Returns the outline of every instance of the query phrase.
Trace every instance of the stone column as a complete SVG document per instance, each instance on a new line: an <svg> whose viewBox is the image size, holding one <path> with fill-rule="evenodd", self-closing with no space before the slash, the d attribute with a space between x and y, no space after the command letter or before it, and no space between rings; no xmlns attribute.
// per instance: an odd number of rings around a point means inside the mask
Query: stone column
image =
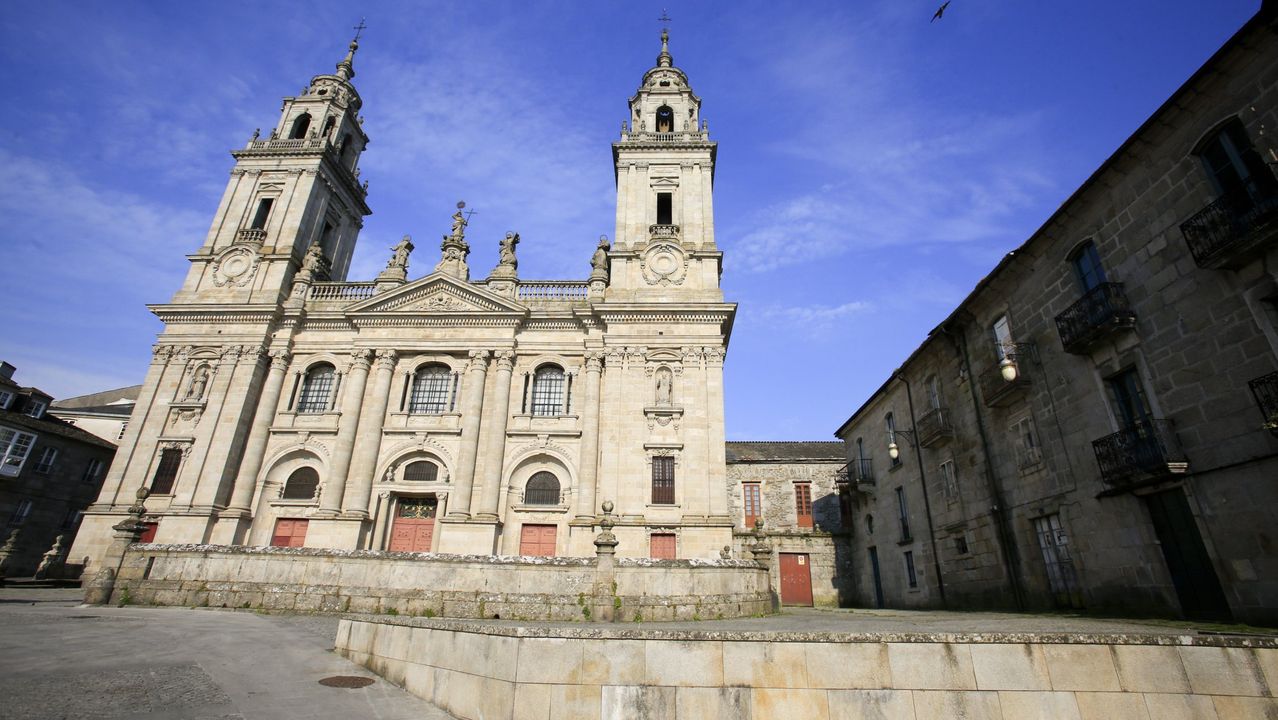
<svg viewBox="0 0 1278 720"><path fill-rule="evenodd" d="M337 435L332 454L333 459L327 480L323 485L320 501L320 508L316 515L331 517L339 514L345 490L355 436L361 413L362 403L370 365L370 350L363 349L352 352L350 368L346 376L345 388Z"/></svg>
<svg viewBox="0 0 1278 720"><path fill-rule="evenodd" d="M599 408L602 365L603 353L591 352L585 355L584 395L581 406L581 429L580 460L578 472L579 484L577 499L577 518L584 520L594 518L595 506L599 440Z"/></svg>
<svg viewBox="0 0 1278 720"><path fill-rule="evenodd" d="M724 402L723 371L724 351L720 348L705 348L706 398L706 411L709 422L707 435L708 445L707 481L709 485L709 516L716 518L728 518L728 495L726 475L726 435L724 423Z"/></svg>
<svg viewBox="0 0 1278 720"><path fill-rule="evenodd" d="M288 350L277 350L270 353L271 363L255 413L249 435L244 447L244 455L234 485L232 497L228 512L249 513L257 477L260 471L269 438L269 427L274 420L291 356Z"/></svg>
<svg viewBox="0 0 1278 720"><path fill-rule="evenodd" d="M495 351L496 371L493 404L489 411L491 426L486 429L488 434L485 449L485 468L480 506L478 515L487 519L497 519L497 507L504 463L504 454L509 413L509 402L511 390L514 352L509 350Z"/></svg>
<svg viewBox="0 0 1278 720"><path fill-rule="evenodd" d="M352 462L350 476L353 482L347 487L343 504L345 517L367 518L374 474L382 437L382 428L388 403L397 354L392 350L378 350L377 355L377 369L370 405L367 412L363 413L357 436L358 445Z"/></svg>
<svg viewBox="0 0 1278 720"><path fill-rule="evenodd" d="M489 351L483 350L474 350L469 353L470 359L462 389L461 446L455 480L455 489L450 496L448 517L462 519L469 517L479 437L479 433Z"/></svg>

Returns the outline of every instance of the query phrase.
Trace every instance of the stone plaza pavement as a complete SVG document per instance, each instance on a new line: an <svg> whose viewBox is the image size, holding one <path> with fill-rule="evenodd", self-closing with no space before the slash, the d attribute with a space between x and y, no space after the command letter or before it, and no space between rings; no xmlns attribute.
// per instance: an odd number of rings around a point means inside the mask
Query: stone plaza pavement
<svg viewBox="0 0 1278 720"><path fill-rule="evenodd" d="M449 720L452 716L331 652L338 619L333 617L260 615L255 613L165 608L79 608L80 589L0 589L0 718L32 720L90 719L95 720L267 720L277 718L373 718L385 720ZM322 686L317 681L330 676L360 676L374 680L364 688L347 689Z"/></svg>

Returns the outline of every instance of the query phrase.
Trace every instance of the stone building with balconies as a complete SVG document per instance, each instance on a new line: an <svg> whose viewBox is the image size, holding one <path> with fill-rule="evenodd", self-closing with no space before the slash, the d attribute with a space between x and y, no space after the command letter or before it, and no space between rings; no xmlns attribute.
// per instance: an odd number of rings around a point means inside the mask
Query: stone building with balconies
<svg viewBox="0 0 1278 720"><path fill-rule="evenodd" d="M857 567L853 592L857 604L903 607L1073 609L1278 623L1278 436L1278 153L1271 131L1278 123L1278 27L1268 3L1127 140L1026 242L1005 257L840 429L852 470L844 486L853 506L852 551Z"/></svg>
<svg viewBox="0 0 1278 720"><path fill-rule="evenodd" d="M582 239L583 280L548 281L519 278L515 233L492 239L500 247L500 263L485 277L471 278L465 204L458 207L426 272L410 281L407 264L415 245L407 235L394 247L385 271L368 281L346 279L362 218L371 212L358 162L369 140L362 128L362 101L353 83L356 42L333 74L315 76L299 96L286 98L276 126L232 153L236 163L206 240L192 255L188 279L169 302L150 307L165 325L102 493L90 510L73 555L100 558L139 487L149 490L146 539L158 542L272 545L510 555L594 555L594 528L604 501L615 502L621 556L680 558L715 557L734 540L725 473L723 364L735 310L719 289L722 256L714 240L712 186L717 145L710 138L686 74L674 65L664 32L656 65L645 73L613 150L617 198L615 239Z"/></svg>

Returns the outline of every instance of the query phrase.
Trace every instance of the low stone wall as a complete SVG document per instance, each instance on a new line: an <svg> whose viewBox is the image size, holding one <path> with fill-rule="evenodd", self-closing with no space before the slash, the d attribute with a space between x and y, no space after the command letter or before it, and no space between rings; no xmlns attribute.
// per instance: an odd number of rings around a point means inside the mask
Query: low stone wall
<svg viewBox="0 0 1278 720"><path fill-rule="evenodd" d="M657 630L633 626L525 627L477 622L367 617L340 621L336 651L463 719L512 720L555 718L714 718L718 720L773 718L991 719L1071 718L1077 720L1204 718L1235 720L1278 717L1278 641L1220 637L1111 635L911 634L849 635Z"/></svg>
<svg viewBox="0 0 1278 720"><path fill-rule="evenodd" d="M320 612L345 612L434 617L573 621L614 620L623 621L682 620L745 617L773 612L767 570L754 561L617 559L612 570L601 570L595 558L515 557L235 546L135 544L128 549L110 601L157 605L202 606Z"/></svg>

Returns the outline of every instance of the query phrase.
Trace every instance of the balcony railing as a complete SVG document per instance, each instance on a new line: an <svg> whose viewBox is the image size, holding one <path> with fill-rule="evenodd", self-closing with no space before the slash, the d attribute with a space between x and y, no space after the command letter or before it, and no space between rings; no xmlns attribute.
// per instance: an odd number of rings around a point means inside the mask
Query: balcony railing
<svg viewBox="0 0 1278 720"><path fill-rule="evenodd" d="M624 131L622 135L622 141L660 143L683 143L704 142L708 141L708 132L697 130L674 132Z"/></svg>
<svg viewBox="0 0 1278 720"><path fill-rule="evenodd" d="M1221 196L1179 226L1197 265L1204 268L1235 268L1251 259L1256 251L1278 236L1278 195L1262 189L1253 183L1248 185L1246 190Z"/></svg>
<svg viewBox="0 0 1278 720"><path fill-rule="evenodd" d="M1264 419L1264 427L1278 437L1278 372L1273 372L1250 381L1249 386Z"/></svg>
<svg viewBox="0 0 1278 720"><path fill-rule="evenodd" d="M1055 319L1064 349L1072 354L1085 354L1094 344L1115 332L1134 327L1136 316L1129 303L1121 283L1101 283L1086 293L1081 299L1074 303Z"/></svg>
<svg viewBox="0 0 1278 720"><path fill-rule="evenodd" d="M649 227L650 238L655 239L667 238L672 239L678 239L680 235L680 226L672 224L654 224Z"/></svg>
<svg viewBox="0 0 1278 720"><path fill-rule="evenodd" d="M1028 372L1034 347L1029 343L1016 343L1005 346L1003 354L1012 361L1016 369L1016 376L1010 382L1003 377L1002 370L998 362L992 364L979 374L979 382L982 396L987 406L994 407L1006 406L1017 400L1022 391L1030 385Z"/></svg>
<svg viewBox="0 0 1278 720"><path fill-rule="evenodd" d="M917 425L918 439L919 444L924 447L929 447L953 436L954 430L950 417L950 412L948 408L941 407L932 409L919 418Z"/></svg>
<svg viewBox="0 0 1278 720"><path fill-rule="evenodd" d="M1175 434L1171 421L1160 419L1152 419L1137 422L1117 432L1093 441L1093 446L1103 481L1111 486L1122 487L1145 481L1156 480L1187 472L1188 464Z"/></svg>
<svg viewBox="0 0 1278 720"><path fill-rule="evenodd" d="M547 302L585 302L588 294L588 283L583 281L540 281L538 282L521 282L518 287L516 298L522 301Z"/></svg>
<svg viewBox="0 0 1278 720"><path fill-rule="evenodd" d="M373 297L376 291L374 282L317 282L311 285L307 299L311 301L324 301L329 302L338 301L351 303Z"/></svg>
<svg viewBox="0 0 1278 720"><path fill-rule="evenodd" d="M262 246L266 238L266 230L254 228L248 228L237 231L235 243L258 246Z"/></svg>

